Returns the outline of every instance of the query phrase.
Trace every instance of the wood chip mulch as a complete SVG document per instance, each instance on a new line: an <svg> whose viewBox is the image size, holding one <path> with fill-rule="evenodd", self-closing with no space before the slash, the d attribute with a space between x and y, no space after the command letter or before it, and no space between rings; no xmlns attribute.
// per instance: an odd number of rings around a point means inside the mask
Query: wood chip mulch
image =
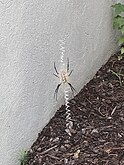
<svg viewBox="0 0 124 165"><path fill-rule="evenodd" d="M83 88L70 102L71 115L73 123L72 136L70 137L65 131L65 121L66 115L65 110L65 106L61 106L61 108L57 111L55 115L50 121L46 127L38 135L38 137L28 152L28 161L27 165L124 165L124 81L124 59L119 62L114 54L109 60L96 74L92 80L86 85ZM113 74L117 73L118 75Z"/></svg>

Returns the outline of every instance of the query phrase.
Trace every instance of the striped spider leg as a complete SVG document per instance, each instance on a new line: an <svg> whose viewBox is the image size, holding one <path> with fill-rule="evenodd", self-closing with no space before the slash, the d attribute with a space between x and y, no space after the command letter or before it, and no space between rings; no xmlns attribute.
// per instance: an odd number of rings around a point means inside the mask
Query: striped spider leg
<svg viewBox="0 0 124 165"><path fill-rule="evenodd" d="M73 70L72 69L69 73L69 58L67 58L67 66L66 71L62 71L59 73L56 67L55 62L54 63L54 67L56 74L52 73L55 74L53 75L60 79L60 82L57 86L55 90L54 97L57 101L57 97L58 91L59 89L62 84L68 84L69 85L71 90L74 96L74 92L76 92L75 88L74 88L70 82L68 81L68 77L72 74Z"/></svg>

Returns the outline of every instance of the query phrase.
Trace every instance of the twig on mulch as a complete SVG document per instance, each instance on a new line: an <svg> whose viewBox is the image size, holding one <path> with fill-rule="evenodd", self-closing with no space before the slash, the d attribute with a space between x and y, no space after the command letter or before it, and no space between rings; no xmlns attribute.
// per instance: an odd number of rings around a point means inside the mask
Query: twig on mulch
<svg viewBox="0 0 124 165"><path fill-rule="evenodd" d="M55 148L57 148L57 145L54 146L40 153L42 155L47 153Z"/></svg>

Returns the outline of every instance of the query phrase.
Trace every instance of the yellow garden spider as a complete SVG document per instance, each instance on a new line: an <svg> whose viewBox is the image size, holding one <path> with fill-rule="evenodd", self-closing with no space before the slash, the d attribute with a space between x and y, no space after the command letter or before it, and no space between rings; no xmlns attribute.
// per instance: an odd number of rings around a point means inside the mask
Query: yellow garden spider
<svg viewBox="0 0 124 165"><path fill-rule="evenodd" d="M54 61L54 67L56 74L53 73L56 77L60 79L60 82L57 86L55 90L54 97L57 101L57 96L59 88L62 84L68 84L70 87L73 94L74 96L74 92L76 92L75 88L74 88L68 80L70 75L71 75L73 71L72 69L69 73L69 58L67 58L67 67L66 71L61 71L60 73L58 72Z"/></svg>

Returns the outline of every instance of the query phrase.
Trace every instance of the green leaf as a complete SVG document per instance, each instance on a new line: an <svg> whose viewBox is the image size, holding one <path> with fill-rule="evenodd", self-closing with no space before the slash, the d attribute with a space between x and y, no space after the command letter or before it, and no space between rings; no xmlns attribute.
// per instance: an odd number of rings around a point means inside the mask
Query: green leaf
<svg viewBox="0 0 124 165"><path fill-rule="evenodd" d="M122 26L121 31L122 35L124 35L124 26Z"/></svg>
<svg viewBox="0 0 124 165"><path fill-rule="evenodd" d="M122 13L123 11L124 13L124 5L120 3L118 3L114 5L111 6L115 9L115 14L116 16Z"/></svg>
<svg viewBox="0 0 124 165"><path fill-rule="evenodd" d="M21 165L26 165L27 161L27 151L23 150L21 150L20 153L19 158L19 162L20 160Z"/></svg>
<svg viewBox="0 0 124 165"><path fill-rule="evenodd" d="M124 47L122 47L121 50L121 54L124 54Z"/></svg>
<svg viewBox="0 0 124 165"><path fill-rule="evenodd" d="M122 57L121 53L118 57L119 62L121 59L122 61Z"/></svg>
<svg viewBox="0 0 124 165"><path fill-rule="evenodd" d="M121 29L122 26L124 26L124 18L120 16L117 16L113 18L113 28L116 28Z"/></svg>
<svg viewBox="0 0 124 165"><path fill-rule="evenodd" d="M119 45L122 45L124 42L124 36L121 36L118 41Z"/></svg>

